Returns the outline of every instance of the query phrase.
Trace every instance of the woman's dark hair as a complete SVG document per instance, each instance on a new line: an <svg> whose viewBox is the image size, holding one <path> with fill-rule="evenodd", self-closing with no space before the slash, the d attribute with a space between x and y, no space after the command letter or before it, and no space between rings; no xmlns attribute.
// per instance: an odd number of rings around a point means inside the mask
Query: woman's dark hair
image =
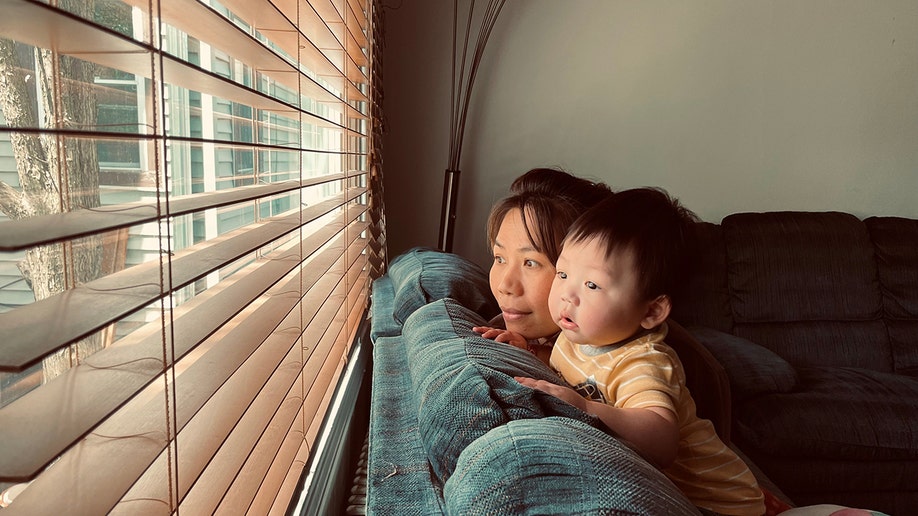
<svg viewBox="0 0 918 516"><path fill-rule="evenodd" d="M589 207L598 203L612 194L611 188L602 183L595 183L560 170L549 168L535 168L520 176L512 183L509 195L494 205L488 218L487 227L488 244L492 251L499 230L507 213L514 209L520 210L527 235L536 250L546 255L554 266L560 253L561 244L571 223Z"/></svg>

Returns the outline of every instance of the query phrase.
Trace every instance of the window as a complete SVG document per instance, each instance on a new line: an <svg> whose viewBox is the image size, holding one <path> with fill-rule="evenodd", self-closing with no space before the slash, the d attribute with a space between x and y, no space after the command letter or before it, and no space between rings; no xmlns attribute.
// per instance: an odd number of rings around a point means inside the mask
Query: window
<svg viewBox="0 0 918 516"><path fill-rule="evenodd" d="M385 262L381 194L371 157L376 155L374 0L122 0L6 0L0 7L0 444L0 487L11 514L44 514L285 512L312 447L367 303L369 286Z"/></svg>

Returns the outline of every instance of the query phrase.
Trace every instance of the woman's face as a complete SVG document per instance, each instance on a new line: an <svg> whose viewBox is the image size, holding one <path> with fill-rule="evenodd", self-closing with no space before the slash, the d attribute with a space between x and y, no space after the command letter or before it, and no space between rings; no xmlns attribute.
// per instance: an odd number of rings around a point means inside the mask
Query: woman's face
<svg viewBox="0 0 918 516"><path fill-rule="evenodd" d="M548 309L548 297L556 269L547 256L537 251L527 236L520 209L511 209L505 216L500 226L492 251L494 257L489 276L491 289L500 306L507 329L530 339L540 338L552 335L560 331Z"/></svg>

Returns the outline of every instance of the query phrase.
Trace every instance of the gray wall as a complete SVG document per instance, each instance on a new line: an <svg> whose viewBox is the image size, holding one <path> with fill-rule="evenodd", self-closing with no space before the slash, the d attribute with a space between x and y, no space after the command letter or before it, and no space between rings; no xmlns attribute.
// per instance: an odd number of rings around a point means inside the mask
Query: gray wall
<svg viewBox="0 0 918 516"><path fill-rule="evenodd" d="M790 210L843 210L859 216L894 215L918 218L918 3L913 0L712 0L706 1L508 0L487 47L474 94L465 140L454 251L487 266L489 259L483 229L490 204L504 195L513 178L533 166L557 166L579 175L605 181L617 189L646 185L663 186L706 221L719 222L724 215L739 211ZM390 256L416 245L437 246L444 169L447 165L451 54L452 2L448 0L385 0L386 8L384 169Z"/></svg>

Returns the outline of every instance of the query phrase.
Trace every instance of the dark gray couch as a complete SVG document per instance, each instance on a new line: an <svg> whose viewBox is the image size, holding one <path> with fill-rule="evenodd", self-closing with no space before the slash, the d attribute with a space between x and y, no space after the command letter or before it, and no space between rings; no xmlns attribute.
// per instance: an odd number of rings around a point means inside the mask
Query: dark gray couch
<svg viewBox="0 0 918 516"><path fill-rule="evenodd" d="M734 213L718 224L700 223L699 272L685 298L677 300L673 316L710 350L724 368L731 382L731 439L798 505L830 503L880 510L893 515L910 514L918 507L918 220L889 217L858 218L841 212Z"/></svg>

